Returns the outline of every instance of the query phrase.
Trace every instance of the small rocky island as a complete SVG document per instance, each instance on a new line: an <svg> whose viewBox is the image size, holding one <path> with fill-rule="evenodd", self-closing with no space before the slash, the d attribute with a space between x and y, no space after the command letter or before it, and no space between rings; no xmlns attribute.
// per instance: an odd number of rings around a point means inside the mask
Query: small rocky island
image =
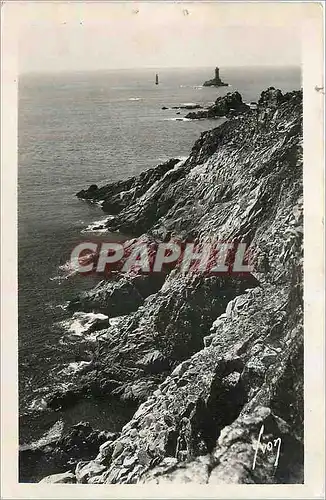
<svg viewBox="0 0 326 500"><path fill-rule="evenodd" d="M187 114L184 118L191 119L216 118L236 116L250 111L250 106L249 106L243 102L242 97L238 91L232 92L234 93L228 92L224 97L218 97L214 103L214 104L203 109L199 109L198 111L192 111Z"/></svg>
<svg viewBox="0 0 326 500"><path fill-rule="evenodd" d="M213 86L217 87L226 86L230 85L228 83L224 83L220 78L219 73L219 69L217 66L215 69L215 77L212 79L204 82L203 86Z"/></svg>

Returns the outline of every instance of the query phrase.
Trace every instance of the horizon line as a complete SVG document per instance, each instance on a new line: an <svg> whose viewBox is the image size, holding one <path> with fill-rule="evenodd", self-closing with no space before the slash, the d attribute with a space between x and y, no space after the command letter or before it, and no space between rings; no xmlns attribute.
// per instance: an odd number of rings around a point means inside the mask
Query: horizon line
<svg viewBox="0 0 326 500"><path fill-rule="evenodd" d="M17 72L18 76L34 74L47 74L70 73L83 73L87 72L90 73L112 71L130 71L171 70L177 69L178 70L187 70L206 69L214 71L216 66L145 66L141 67L127 67L105 68L85 68L75 69L39 70L26 70ZM250 64L228 65L218 66L219 69L228 68L295 68L302 69L302 63L298 64L292 63L294 64Z"/></svg>

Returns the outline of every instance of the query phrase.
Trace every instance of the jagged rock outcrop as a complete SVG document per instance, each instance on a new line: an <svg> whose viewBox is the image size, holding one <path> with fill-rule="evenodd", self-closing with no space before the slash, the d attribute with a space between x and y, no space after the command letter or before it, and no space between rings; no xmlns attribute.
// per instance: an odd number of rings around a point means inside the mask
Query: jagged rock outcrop
<svg viewBox="0 0 326 500"><path fill-rule="evenodd" d="M70 387L53 392L47 399L48 407L55 409L66 407L88 394L100 394L121 399L132 403L144 401L166 377L174 367L200 349L203 343L203 338L216 317L223 313L229 301L249 288L256 286L259 282L253 277L242 278L216 277L207 278L200 276L187 277L179 275L174 277L155 294L148 297L143 304L132 314L121 317L116 324L97 332L98 347L93 349L93 363L87 365L87 370L78 371L70 375ZM66 372L55 374L57 384L66 377ZM86 340L84 345L91 349L92 340L87 346Z"/></svg>
<svg viewBox="0 0 326 500"><path fill-rule="evenodd" d="M210 106L206 109L195 112L191 112L186 115L186 118L192 119L213 118L226 117L235 116L238 114L243 113L250 110L250 106L246 105L242 100L242 97L239 92L236 91L232 93L227 93L225 96L217 98L214 104Z"/></svg>
<svg viewBox="0 0 326 500"><path fill-rule="evenodd" d="M76 195L79 198L89 200L95 202L101 202L103 210L108 213L113 214L117 213L131 204L138 198L144 194L149 188L163 177L169 170L173 169L180 160L176 159L171 159L166 162L159 165L155 168L150 169L143 172L138 176L129 178L127 180L119 181L115 183L111 183L100 188L93 184L86 190L79 191Z"/></svg>
<svg viewBox="0 0 326 500"><path fill-rule="evenodd" d="M212 79L204 82L203 85L204 86L213 86L215 87L228 86L228 84L223 82L220 78L219 73L219 69L217 66L215 69L215 77Z"/></svg>
<svg viewBox="0 0 326 500"><path fill-rule="evenodd" d="M159 291L164 282L165 275L143 276L139 274L134 276L128 276L118 273L112 275L112 281L104 280L99 283L97 287L74 298L67 304L68 309L75 311L96 312L101 313L113 318L127 314L137 310L144 302L147 297ZM94 329L100 329L100 327Z"/></svg>
<svg viewBox="0 0 326 500"><path fill-rule="evenodd" d="M171 106L170 108L165 106L164 106L160 109L165 110L169 109L180 110L189 110L198 109L202 108L202 106L198 104L192 103L190 103L188 104L176 106Z"/></svg>
<svg viewBox="0 0 326 500"><path fill-rule="evenodd" d="M199 244L213 240L246 242L253 256L254 272L245 276L210 276L180 273L178 266L167 274L161 287L145 299L134 311L121 317L117 324L96 332L100 347L96 361L90 372L72 378L69 391L92 392L142 404L117 438L104 443L89 462L83 460L75 469L76 481L93 483L177 482L222 483L297 483L303 481L303 334L302 271L303 205L302 194L302 92L284 94L272 88L262 94L256 110L239 114L217 128L202 134L185 162L176 163L145 189L139 188L137 197L132 183L140 184L139 179L130 183L133 200L107 220L106 226L109 231L115 230L161 241L175 236L184 241L189 238ZM118 183L102 189L101 196L115 196L122 186ZM262 446L256 443L263 425ZM281 443L279 454L274 441L279 438ZM117 286L104 283L103 290ZM94 300L91 307L96 311L97 306Z"/></svg>

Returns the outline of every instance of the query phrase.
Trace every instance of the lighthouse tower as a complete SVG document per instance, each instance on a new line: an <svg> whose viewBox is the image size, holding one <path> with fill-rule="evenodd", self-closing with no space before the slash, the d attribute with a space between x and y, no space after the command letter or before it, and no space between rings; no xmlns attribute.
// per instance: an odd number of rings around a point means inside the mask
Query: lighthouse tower
<svg viewBox="0 0 326 500"><path fill-rule="evenodd" d="M217 66L215 69L215 77L211 80L204 82L203 86L217 86L215 87L224 86L228 86L228 84L221 81L219 74L219 69Z"/></svg>

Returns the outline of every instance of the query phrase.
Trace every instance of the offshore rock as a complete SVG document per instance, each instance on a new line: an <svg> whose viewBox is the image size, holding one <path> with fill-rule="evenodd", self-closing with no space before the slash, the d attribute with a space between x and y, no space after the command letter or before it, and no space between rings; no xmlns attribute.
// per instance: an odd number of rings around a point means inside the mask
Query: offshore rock
<svg viewBox="0 0 326 500"><path fill-rule="evenodd" d="M193 119L211 118L228 117L237 115L237 114L246 112L250 110L250 107L243 102L240 93L236 91L232 93L227 93L225 96L217 98L214 104L206 109L195 112L191 112L186 115L186 118Z"/></svg>
<svg viewBox="0 0 326 500"><path fill-rule="evenodd" d="M204 82L203 85L204 86L213 86L215 87L228 86L228 84L223 82L220 78L219 73L219 69L217 66L215 69L215 77L212 79Z"/></svg>
<svg viewBox="0 0 326 500"><path fill-rule="evenodd" d="M182 109L189 110L198 109L202 108L202 106L198 104L192 103L187 104L178 106L172 106L171 108L164 106L160 109L164 110L171 109L178 110Z"/></svg>

